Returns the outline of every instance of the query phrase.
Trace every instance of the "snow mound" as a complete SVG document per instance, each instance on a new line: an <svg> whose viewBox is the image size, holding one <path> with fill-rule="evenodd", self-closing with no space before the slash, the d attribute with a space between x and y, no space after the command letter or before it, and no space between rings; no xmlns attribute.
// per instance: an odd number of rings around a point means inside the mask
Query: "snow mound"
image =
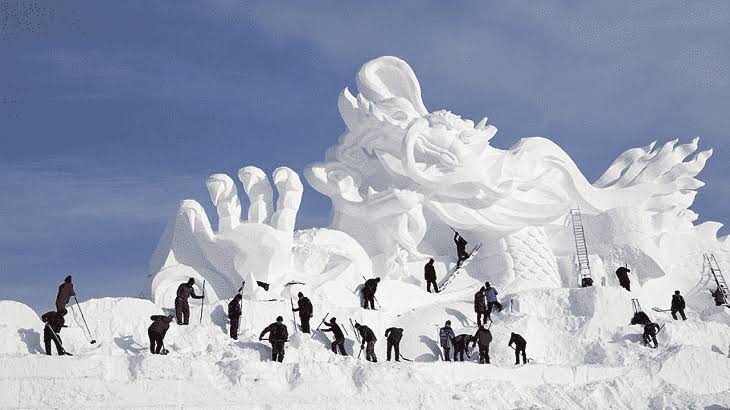
<svg viewBox="0 0 730 410"><path fill-rule="evenodd" d="M3 312L0 316L0 355L11 355L20 354L37 353L41 351L41 345L42 323L38 314L29 307L19 302L14 301L0 300L0 312Z"/></svg>

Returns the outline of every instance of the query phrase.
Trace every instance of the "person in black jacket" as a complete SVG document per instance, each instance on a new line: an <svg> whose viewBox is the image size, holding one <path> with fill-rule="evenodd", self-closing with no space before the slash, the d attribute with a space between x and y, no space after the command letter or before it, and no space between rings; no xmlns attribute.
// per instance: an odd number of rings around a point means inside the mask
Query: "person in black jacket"
<svg viewBox="0 0 730 410"><path fill-rule="evenodd" d="M391 361L391 350L394 349L395 353L395 361L400 362L399 344L402 338L403 330L402 328L392 327L385 330L385 336L387 339L387 361Z"/></svg>
<svg viewBox="0 0 730 410"><path fill-rule="evenodd" d="M374 304L375 294L377 290L377 286L380 281L380 278L372 278L365 281L362 290L362 294L364 306L362 306L366 309L370 309L374 310L375 308Z"/></svg>
<svg viewBox="0 0 730 410"><path fill-rule="evenodd" d="M467 351L469 343L472 341L472 335L468 334L461 334L452 338L452 344L454 349L453 358L454 361L464 361L464 356L465 352L469 357L469 353ZM459 359L456 358L459 357Z"/></svg>
<svg viewBox="0 0 730 410"><path fill-rule="evenodd" d="M520 353L523 360L523 364L527 364L526 349L526 340L520 335L516 333L512 332L511 337L508 343L508 346L512 347L512 344L515 344L515 358L516 362L515 365L519 364Z"/></svg>
<svg viewBox="0 0 730 410"><path fill-rule="evenodd" d="M65 306L70 300L70 298L76 295L74 289L72 281L72 276L68 275L64 280L64 282L58 287L58 291L55 303L57 312L66 312Z"/></svg>
<svg viewBox="0 0 730 410"><path fill-rule="evenodd" d="M62 345L62 341L59 335L62 328L65 327L65 321L64 317L67 309L63 308L63 311L49 311L41 316L41 320L45 323L44 330L44 344L46 355L51 355L51 341L53 341L56 347L57 355L65 355L67 354Z"/></svg>
<svg viewBox="0 0 730 410"><path fill-rule="evenodd" d="M644 325L644 329L643 338L644 345L647 345L654 348L658 348L658 344L656 336L660 329L660 326L656 323L651 322ZM654 346L651 346L651 342L653 342Z"/></svg>
<svg viewBox="0 0 730 410"><path fill-rule="evenodd" d="M313 307L310 300L306 297L304 297L303 293L299 291L298 296L298 308L291 310L295 312L299 312L299 315L301 323L301 328L303 333L310 333L310 318L313 317Z"/></svg>
<svg viewBox="0 0 730 410"><path fill-rule="evenodd" d="M678 320L677 315L675 314L679 313L683 320L687 320L684 312L686 306L685 303L684 298L680 295L680 291L677 289L672 297L671 306L671 313L674 320Z"/></svg>
<svg viewBox="0 0 730 410"><path fill-rule="evenodd" d="M188 282L180 284L177 291L175 302L176 317L178 325L188 325L189 323L190 310L188 300L189 296L195 299L203 299L204 295L196 295L193 286L195 283L195 278L190 278Z"/></svg>
<svg viewBox="0 0 730 410"><path fill-rule="evenodd" d="M272 361L282 362L285 354L284 346L288 339L288 331L286 325L283 324L283 317L278 316L275 323L271 324L264 329L259 336L259 340L263 340L263 336L267 333L269 333L269 338L272 348Z"/></svg>
<svg viewBox="0 0 730 410"><path fill-rule="evenodd" d="M377 358L374 351L375 343L377 339L373 331L367 326L356 323L355 327L360 333L362 342L361 347L361 352L367 343L366 354L366 361L377 362Z"/></svg>
<svg viewBox="0 0 730 410"><path fill-rule="evenodd" d="M153 315L149 317L153 322L148 328L148 334L150 342L150 352L153 354L167 354L167 350L163 350L164 344L164 338L169 328L170 324L173 320L173 315L166 316L164 315Z"/></svg>
<svg viewBox="0 0 730 410"><path fill-rule="evenodd" d="M231 338L237 341L240 322L240 319L242 315L242 308L241 303L242 299L242 295L239 293L229 302L228 307L228 317L230 321L230 326L229 333Z"/></svg>
<svg viewBox="0 0 730 410"><path fill-rule="evenodd" d="M630 291L630 280L628 274L631 270L626 267L619 267L616 271L615 273L619 281L619 284L628 291Z"/></svg>
<svg viewBox="0 0 730 410"><path fill-rule="evenodd" d="M324 332L333 332L334 340L331 344L331 348L336 355L338 347L341 355L347 355L344 346L345 337L340 327L336 322L336 318L332 317L329 323L322 323L329 328L320 328Z"/></svg>
<svg viewBox="0 0 730 410"><path fill-rule="evenodd" d="M468 243L458 232L454 231L455 232L454 239L457 249L457 263L456 268L458 269L465 260L468 259L469 255L466 250L466 247Z"/></svg>
<svg viewBox="0 0 730 410"><path fill-rule="evenodd" d="M490 364L489 350L489 346L493 339L490 330L485 328L481 323L478 329L472 338L472 347L474 347L477 343L479 347L479 364Z"/></svg>
<svg viewBox="0 0 730 410"><path fill-rule="evenodd" d="M482 324L482 316L483 318L483 323L486 324L490 318L487 314L487 307L485 294L486 288L482 286L479 291L474 295L474 309L477 315L477 325Z"/></svg>
<svg viewBox="0 0 730 410"><path fill-rule="evenodd" d="M450 361L450 344L455 336L453 329L451 327L451 322L452 321L448 320L445 322L445 326L439 329L439 341L440 345L443 349L444 361Z"/></svg>
<svg viewBox="0 0 730 410"><path fill-rule="evenodd" d="M437 277L436 272L434 266L434 260L432 257L424 267L424 278L427 283L427 291L431 294L431 286L433 285L435 293L439 293L437 282L436 283Z"/></svg>

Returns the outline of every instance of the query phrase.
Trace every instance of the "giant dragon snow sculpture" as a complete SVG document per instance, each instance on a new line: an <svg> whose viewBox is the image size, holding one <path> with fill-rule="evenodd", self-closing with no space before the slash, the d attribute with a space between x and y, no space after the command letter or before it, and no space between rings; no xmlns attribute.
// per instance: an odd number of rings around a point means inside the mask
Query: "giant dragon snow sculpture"
<svg viewBox="0 0 730 410"><path fill-rule="evenodd" d="M273 191L264 172L254 167L243 167L238 175L251 204L244 222L235 182L224 174L211 175L206 185L218 213L218 230L213 229L203 208L196 201L184 200L174 221L169 226L151 262L150 296L160 303L170 304L176 285L189 276L207 280L213 287L213 298L230 296L245 278L249 297L256 297L255 279L271 284L275 294L289 281L304 281L311 287L333 286L352 290L363 275L382 274L396 279L420 274L420 264L429 256L448 262L453 254L450 226L459 230L474 243L482 242L486 249L468 270L472 275L485 277L513 291L539 287L575 286L572 236L564 221L569 208L579 207L584 214L593 256L604 262L606 270L620 263L640 264L644 282L673 272L697 270L693 264L705 249L715 249L724 258L728 251L727 237L717 241L718 223L693 224L698 215L688 209L702 183L695 178L713 152L704 150L685 162L698 149L698 138L679 146L676 139L658 147L632 148L620 155L597 182L590 184L564 150L546 138L525 138L506 151L489 145L497 130L484 119L476 123L445 110L429 112L422 101L419 81L407 63L395 57L381 57L364 64L357 76L357 96L344 88L337 103L346 128L338 144L327 150L326 161L312 165L305 174L310 185L333 200L332 229L293 231L303 188L297 173L288 168L278 168L272 176L278 192L276 212L273 208Z"/></svg>
<svg viewBox="0 0 730 410"><path fill-rule="evenodd" d="M501 282L524 281L517 287L556 286L563 284L548 232L561 224L569 208L578 207L586 214L603 215L617 209L631 208L634 213L649 212L654 219L652 232L661 233L679 225L690 225L697 216L687 209L702 183L695 178L711 154L711 150L701 152L688 162L682 162L697 149L698 138L683 146L672 140L656 151L653 143L648 147L631 149L622 154L595 184L589 183L568 155L557 145L545 138L524 138L507 151L495 148L488 143L498 130L484 119L476 123L447 111L428 112L422 100L419 82L409 65L396 57L382 57L366 63L357 75L357 96L345 88L340 95L338 104L346 129L338 144L328 150L325 162L314 164L305 175L314 188L332 199L334 211L332 227L346 232L358 240L378 263L378 270L402 276L403 260L422 260L427 255L452 254L448 226L468 232L469 236L488 245L495 257L483 258L482 271L502 272Z"/></svg>

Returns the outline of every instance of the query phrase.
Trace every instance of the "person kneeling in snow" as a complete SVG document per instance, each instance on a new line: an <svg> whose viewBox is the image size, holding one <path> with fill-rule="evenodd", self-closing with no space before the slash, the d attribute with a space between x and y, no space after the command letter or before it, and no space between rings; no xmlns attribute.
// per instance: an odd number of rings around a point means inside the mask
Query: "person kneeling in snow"
<svg viewBox="0 0 730 410"><path fill-rule="evenodd" d="M366 355L366 361L377 362L377 358L374 351L375 341L376 343L377 339L373 331L367 326L356 323L355 327L360 333L362 342L361 347L361 352L367 342Z"/></svg>
<svg viewBox="0 0 730 410"><path fill-rule="evenodd" d="M489 349L490 344L493 339L490 330L486 329L481 323L478 329L475 334L472 338L472 348L478 343L479 349L479 364L490 364Z"/></svg>
<svg viewBox="0 0 730 410"><path fill-rule="evenodd" d="M472 335L468 334L461 334L451 339L454 350L453 357L453 361L464 361L464 353L469 357L468 346L472 339Z"/></svg>
<svg viewBox="0 0 730 410"><path fill-rule="evenodd" d="M656 336L660 329L660 327L657 323L650 322L644 326L643 340L644 344L652 347L657 349L658 344ZM650 342L653 342L654 346L650 345Z"/></svg>
<svg viewBox="0 0 730 410"><path fill-rule="evenodd" d="M58 335L63 327L66 327L64 317L68 311L63 307L58 311L50 311L41 316L42 321L45 323L44 330L44 344L46 355L51 355L51 341L53 341L56 347L57 355L65 355L67 354L62 345L61 337Z"/></svg>
<svg viewBox="0 0 730 410"><path fill-rule="evenodd" d="M153 354L167 354L167 349L164 349L164 338L173 319L173 315L154 315L149 317L153 322L148 328L148 334L150 342L150 352Z"/></svg>
<svg viewBox="0 0 730 410"><path fill-rule="evenodd" d="M283 324L283 317L278 316L275 323L271 324L264 329L259 336L259 340L263 340L263 336L267 333L270 333L269 338L272 348L272 361L282 362L285 354L284 348L285 344L288 340L288 331L286 325Z"/></svg>

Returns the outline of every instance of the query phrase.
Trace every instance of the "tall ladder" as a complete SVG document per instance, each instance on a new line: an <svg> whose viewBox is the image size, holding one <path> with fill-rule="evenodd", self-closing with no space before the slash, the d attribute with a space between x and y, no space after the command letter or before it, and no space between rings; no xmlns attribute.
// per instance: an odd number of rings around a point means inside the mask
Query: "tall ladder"
<svg viewBox="0 0 730 410"><path fill-rule="evenodd" d="M727 283L723 275L719 265L713 253L704 254L704 258L709 267L712 274L715 280L718 290L722 292L723 299L725 304L729 303L728 302L728 297L730 294Z"/></svg>
<svg viewBox="0 0 730 410"><path fill-rule="evenodd" d="M579 284L583 287L592 286L593 281L590 266L584 230L580 210L578 207L570 210L578 262Z"/></svg>

